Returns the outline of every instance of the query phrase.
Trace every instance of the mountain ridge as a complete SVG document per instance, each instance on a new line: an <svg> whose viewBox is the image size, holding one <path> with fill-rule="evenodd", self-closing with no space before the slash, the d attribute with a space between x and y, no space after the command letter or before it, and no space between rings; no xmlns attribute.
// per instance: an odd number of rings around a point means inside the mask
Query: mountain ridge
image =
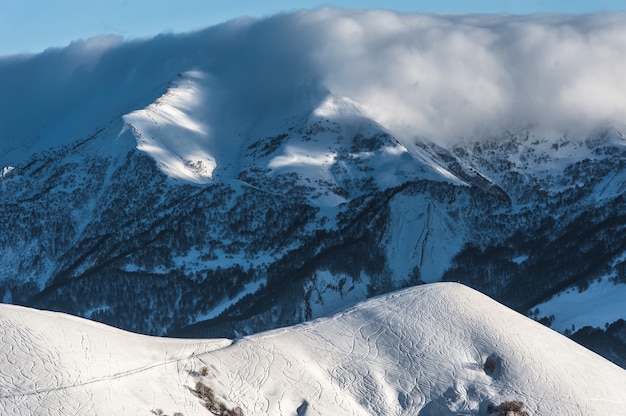
<svg viewBox="0 0 626 416"><path fill-rule="evenodd" d="M606 84L582 83L584 72L563 76L562 94L554 95L552 71L544 52L556 47L554 57L570 63L586 56L572 71L584 70L600 44L610 56L621 47L608 34L626 28L603 16L569 17L488 18L414 15L401 16L382 12L353 13L326 9L257 20L237 21L185 35L163 35L153 39L128 42L85 41L30 57L0 59L0 87L8 93L0 98L0 220L0 291L3 301L72 313L142 333L232 337L313 319L349 303L408 286L442 280L463 282L540 321L579 329L591 324L581 311L596 312L590 301L580 308L581 315L566 318L557 298L597 282L610 290L621 290L625 282L624 204L626 145L620 120L619 81L603 103L580 99L580 91L604 91ZM460 83L468 77L449 70L449 59L467 57L460 43L474 52L467 72L476 75L476 83ZM588 33L588 44L552 31L555 19L576 33ZM616 302L611 311L602 313L607 328L625 318ZM517 55L527 58L529 73L516 69ZM573 56L561 56L558 45L573 45ZM545 46L535 43L536 28L546 34ZM523 112L513 101L536 104ZM414 44L420 33L433 41ZM511 32L530 43L510 40ZM626 343L615 330L615 343ZM394 25L374 25L379 18Z"/></svg>

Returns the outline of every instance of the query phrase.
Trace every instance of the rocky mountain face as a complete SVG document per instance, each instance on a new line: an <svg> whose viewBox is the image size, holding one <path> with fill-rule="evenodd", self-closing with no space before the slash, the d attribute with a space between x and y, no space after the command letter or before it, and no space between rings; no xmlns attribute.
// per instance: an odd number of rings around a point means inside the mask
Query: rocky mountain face
<svg viewBox="0 0 626 416"><path fill-rule="evenodd" d="M238 21L183 36L165 35L149 40L128 42L103 37L34 56L0 59L0 277L0 292L3 302L67 312L140 333L179 336L237 336L313 319L365 298L425 282L461 281L513 308L570 335L618 362L624 362L623 299L616 295L626 287L626 204L626 139L617 123L598 123L605 128L549 133L534 125L513 130L491 126L522 110L514 105L505 112L483 114L467 103L481 103L488 109L520 102L528 118L568 120L570 106L586 126L622 113L606 99L594 114L590 103L573 100L549 115L550 92L544 97L539 87L556 83L526 44L515 43L528 27L552 30L552 21L498 17L484 25L474 18L430 17L423 19L386 13L321 10L257 21ZM473 71L483 75L478 91L450 68L450 53L465 63L465 47L457 49L445 39L465 39L477 31L473 46L492 60ZM425 131L459 132L454 114L468 130L458 141L423 137L414 130L433 119ZM446 28L439 43L413 44L430 25ZM554 305L579 295L575 311L599 318L592 323ZM596 84L580 84L581 91L565 83L561 87L575 98ZM518 69L517 54L527 60L531 74ZM592 27L624 27L617 18ZM579 19L562 17L572 30L578 30ZM481 101L481 91L493 91L494 102ZM493 128L484 133L471 133L485 121ZM398 32L374 23L385 17ZM413 70L418 63L425 70L439 62L432 73ZM362 64L358 72L351 66L357 57ZM513 85L515 96L501 102ZM500 68L492 78L485 68Z"/></svg>
<svg viewBox="0 0 626 416"><path fill-rule="evenodd" d="M19 165L4 168L0 181L2 221L0 290L6 302L67 312L141 333L182 336L235 336L312 319L355 301L419 283L443 280L463 282L520 311L549 322L535 307L571 285L584 290L593 280L608 279L615 283L626 283L626 241L622 235L626 222L626 140L620 131L606 130L581 140L551 139L533 135L532 128L468 141L445 148L423 139L404 145L388 131L359 113L356 103L329 94L317 109L286 119L272 136L248 136L228 154L205 160L178 160L196 182L168 176L166 163L141 150L159 139L136 112L94 132L92 136L36 154ZM623 346L624 340L611 331L604 335Z"/></svg>

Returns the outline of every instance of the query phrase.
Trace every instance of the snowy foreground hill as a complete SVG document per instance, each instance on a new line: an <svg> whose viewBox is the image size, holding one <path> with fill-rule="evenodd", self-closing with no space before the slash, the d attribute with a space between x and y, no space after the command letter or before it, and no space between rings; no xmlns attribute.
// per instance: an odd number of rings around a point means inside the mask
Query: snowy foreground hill
<svg viewBox="0 0 626 416"><path fill-rule="evenodd" d="M495 415L507 405L525 409L526 414L558 416L623 415L626 404L626 371L552 330L513 311L478 292L456 283L433 283L377 297L330 316L307 323L235 339L170 339L137 335L67 315L7 305L0 305L0 412L4 415L145 415L158 414L207 415L219 413L233 415Z"/></svg>

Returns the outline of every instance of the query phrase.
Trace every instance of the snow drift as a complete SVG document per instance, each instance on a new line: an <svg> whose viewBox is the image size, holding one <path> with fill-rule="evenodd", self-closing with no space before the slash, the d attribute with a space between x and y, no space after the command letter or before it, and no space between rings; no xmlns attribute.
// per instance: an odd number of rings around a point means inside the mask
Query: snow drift
<svg viewBox="0 0 626 416"><path fill-rule="evenodd" d="M210 391L214 402L232 411L238 407L247 415L374 415L455 415L488 414L488 410L506 401L521 401L531 415L618 415L625 407L626 372L555 332L516 313L473 290L452 282L420 286L369 300L330 317L297 326L275 330L236 340L180 340L139 336L73 317L0 304L0 366L0 409L3 415L142 414L158 413L209 414L200 393Z"/></svg>

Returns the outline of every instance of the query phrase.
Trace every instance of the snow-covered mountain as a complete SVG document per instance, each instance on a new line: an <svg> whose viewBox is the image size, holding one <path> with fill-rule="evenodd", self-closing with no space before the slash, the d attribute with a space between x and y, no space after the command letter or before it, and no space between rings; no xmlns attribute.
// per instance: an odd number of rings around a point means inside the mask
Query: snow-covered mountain
<svg viewBox="0 0 626 416"><path fill-rule="evenodd" d="M0 295L5 302L67 312L145 334L230 338L317 318L353 302L424 282L461 281L571 336L626 367L626 310L621 296L626 286L626 203L625 85L619 68L624 66L625 15L559 16L427 16L374 11L352 12L324 9L255 20L242 19L193 33L126 42L114 37L93 38L36 55L0 58Z"/></svg>
<svg viewBox="0 0 626 416"><path fill-rule="evenodd" d="M621 415L625 405L626 371L559 334L507 308L472 289L453 283L434 283L384 295L353 306L334 315L303 324L236 339L169 339L137 335L71 316L0 304L0 336L4 345L0 351L0 407L3 415L129 414L202 415L218 414L239 415L484 415ZM504 413L506 407L520 410L516 413Z"/></svg>

